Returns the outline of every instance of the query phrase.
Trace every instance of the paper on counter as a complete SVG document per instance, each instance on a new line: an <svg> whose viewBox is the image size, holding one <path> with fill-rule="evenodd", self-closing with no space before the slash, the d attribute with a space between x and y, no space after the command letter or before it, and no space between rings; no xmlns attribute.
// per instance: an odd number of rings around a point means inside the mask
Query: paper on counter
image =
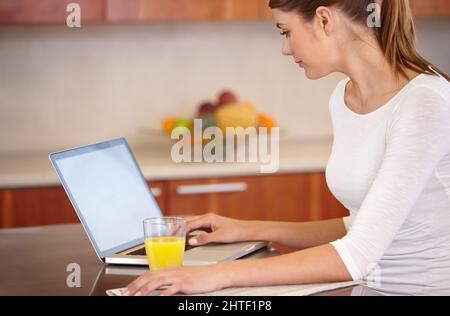
<svg viewBox="0 0 450 316"><path fill-rule="evenodd" d="M195 296L304 296L312 294L358 285L363 283L360 281L350 281L348 282L339 282L315 284L293 285L276 286L256 287L252 287L230 288L222 290L206 293L194 295ZM124 289L113 289L105 292L110 296L123 296ZM154 292L150 295L157 295L159 294Z"/></svg>

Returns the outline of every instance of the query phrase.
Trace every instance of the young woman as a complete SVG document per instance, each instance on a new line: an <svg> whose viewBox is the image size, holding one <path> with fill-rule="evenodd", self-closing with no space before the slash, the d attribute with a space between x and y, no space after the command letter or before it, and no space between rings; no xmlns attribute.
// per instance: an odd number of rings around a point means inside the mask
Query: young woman
<svg viewBox="0 0 450 316"><path fill-rule="evenodd" d="M348 78L339 83L331 97L329 108L333 124L334 140L332 153L326 168L327 183L333 193L350 211L350 217L319 222L293 223L242 221L210 214L192 219L188 224L190 230L208 227L213 231L189 241L198 245L213 242L233 242L247 240L269 240L300 249L296 252L266 259L227 262L205 267L186 267L145 274L127 287L127 295L144 295L162 286L168 286L162 295L171 295L179 292L193 294L212 291L228 287L295 284L357 280L362 279L375 281L379 284L417 285L446 291L450 289L450 86L447 76L419 55L414 47L415 35L409 0L375 1L381 7L380 26L370 16L374 0L270 0L277 28L282 29L284 55L291 56L309 79L318 79L335 72L344 73Z"/></svg>

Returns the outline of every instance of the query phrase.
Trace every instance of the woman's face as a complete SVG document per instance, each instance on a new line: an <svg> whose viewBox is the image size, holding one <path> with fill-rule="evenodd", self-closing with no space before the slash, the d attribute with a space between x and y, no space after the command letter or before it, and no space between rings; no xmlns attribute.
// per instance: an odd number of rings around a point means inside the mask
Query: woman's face
<svg viewBox="0 0 450 316"><path fill-rule="evenodd" d="M338 57L335 41L332 30L333 26L331 22L332 17L327 17L326 14L324 19L320 16L315 17L312 21L306 21L295 12L284 12L277 9L272 9L276 25L281 30L281 34L284 36L282 53L286 56L292 56L294 60L300 67L304 69L306 76L310 79L318 79L326 76L335 71Z"/></svg>

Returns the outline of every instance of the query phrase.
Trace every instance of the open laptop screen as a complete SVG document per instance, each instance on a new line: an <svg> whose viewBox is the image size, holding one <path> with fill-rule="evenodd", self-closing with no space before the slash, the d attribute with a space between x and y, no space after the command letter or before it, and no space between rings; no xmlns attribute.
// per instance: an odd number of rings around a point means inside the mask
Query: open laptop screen
<svg viewBox="0 0 450 316"><path fill-rule="evenodd" d="M115 140L50 155L52 163L94 246L99 256L103 258L134 246L143 241L143 230L142 222L145 218L162 216L161 212L147 185L128 145L124 139Z"/></svg>

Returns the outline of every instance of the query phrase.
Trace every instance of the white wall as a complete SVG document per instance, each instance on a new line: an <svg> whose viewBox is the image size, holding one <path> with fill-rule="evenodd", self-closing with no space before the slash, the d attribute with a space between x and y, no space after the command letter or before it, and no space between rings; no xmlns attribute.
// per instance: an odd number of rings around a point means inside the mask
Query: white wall
<svg viewBox="0 0 450 316"><path fill-rule="evenodd" d="M45 152L99 141L123 135L135 146L151 146L150 138L141 132L141 128L159 128L163 118L167 116L192 116L199 102L213 97L224 88L235 89L241 98L252 100L260 110L274 115L287 134L304 139L332 137L328 111L328 100L330 93L341 76L336 75L317 81L309 81L291 59L281 56L281 38L271 22L247 23L197 23L120 25L89 25L77 30L59 26L0 26L0 155L34 152ZM448 36L450 29L450 20L418 22L420 49L438 65L450 73Z"/></svg>

